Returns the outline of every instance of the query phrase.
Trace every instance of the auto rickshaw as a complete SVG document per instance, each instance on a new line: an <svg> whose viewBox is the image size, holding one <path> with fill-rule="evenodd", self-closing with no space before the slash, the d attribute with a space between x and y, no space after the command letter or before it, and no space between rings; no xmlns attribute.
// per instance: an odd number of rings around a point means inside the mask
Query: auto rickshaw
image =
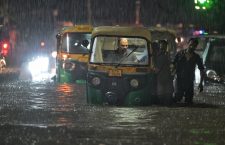
<svg viewBox="0 0 225 145"><path fill-rule="evenodd" d="M167 49L167 52L171 53L170 54L171 60L174 57L177 51L176 41L175 41L177 37L176 31L173 29L171 29L163 27L150 27L149 29L152 35L152 41L166 40L168 43Z"/></svg>
<svg viewBox="0 0 225 145"><path fill-rule="evenodd" d="M56 78L57 82L64 83L68 83L85 82L86 78L87 69L87 65L89 54L89 45L91 37L91 34L93 27L89 25L74 25L76 26L71 26L63 28L60 33L57 34L57 47L56 68Z"/></svg>
<svg viewBox="0 0 225 145"><path fill-rule="evenodd" d="M172 101L172 97L173 89L172 78L168 75L170 74L169 67L166 71L162 66L167 65L168 61L167 59L163 58L158 61L155 57L162 57L159 55L157 55L157 49L152 49L152 43L151 32L147 28L143 27L132 27L110 26L101 26L93 29L91 43L90 56L88 65L87 82L87 102L91 104L100 104L98 105L107 104L111 105L134 106L140 106L149 105L154 103L161 102L168 103ZM127 50L130 50L126 54L120 57L118 53L119 41L123 38L127 39L128 43ZM157 83L158 74L162 72L165 74L165 81L170 81L170 83L166 83L163 87L159 88L158 81ZM131 55L135 55L136 60L129 59ZM158 92L158 88L162 91L159 97ZM162 64L157 64L156 60L161 63Z"/></svg>

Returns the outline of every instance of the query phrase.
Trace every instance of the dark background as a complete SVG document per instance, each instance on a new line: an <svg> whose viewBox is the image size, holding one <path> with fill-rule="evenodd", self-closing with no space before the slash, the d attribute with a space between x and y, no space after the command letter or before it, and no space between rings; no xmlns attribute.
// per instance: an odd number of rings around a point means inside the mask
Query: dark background
<svg viewBox="0 0 225 145"><path fill-rule="evenodd" d="M16 28L17 34L17 50L24 50L26 53L40 47L40 41L46 41L46 47L51 50L55 49L56 40L55 36L57 32L61 27L61 24L66 21L72 22L74 24L92 24L93 26L106 25L134 25L136 18L136 0L90 0L90 9L88 9L88 0L0 0L0 17L7 17L8 21L7 25L8 29ZM214 0L211 9L205 10L196 10L194 7L194 0L140 0L140 24L147 27L159 24L163 26L177 27L181 23L183 28L189 30L190 25L192 29L203 29L210 33L216 31L219 33L225 33L225 0ZM88 16L88 11L90 12Z"/></svg>
<svg viewBox="0 0 225 145"><path fill-rule="evenodd" d="M224 32L225 16L225 0L215 0L211 9L207 10L194 10L194 0L141 0L141 8L140 21L143 25L148 26L154 25L160 23L164 25L167 24L173 24L182 23L185 25L193 24L197 27L203 27L207 29L216 29ZM56 19L59 21L71 21L76 24L81 23L87 23L88 16L87 15L87 0L16 0L5 0L9 6L8 13L13 22L19 25L30 25L34 26L36 24L38 28L43 27L47 29L51 29L54 20L53 15L53 10L57 10L58 14ZM91 4L91 22L93 25L114 24L131 24L135 22L135 0L90 0Z"/></svg>

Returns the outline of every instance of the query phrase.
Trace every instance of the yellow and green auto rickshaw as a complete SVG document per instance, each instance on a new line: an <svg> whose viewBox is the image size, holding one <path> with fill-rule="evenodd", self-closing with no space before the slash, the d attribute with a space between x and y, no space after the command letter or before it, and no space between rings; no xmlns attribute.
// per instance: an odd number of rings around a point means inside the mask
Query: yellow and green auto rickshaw
<svg viewBox="0 0 225 145"><path fill-rule="evenodd" d="M159 101L168 103L172 101L173 86L172 85L172 79L169 68L167 55L157 55L157 49L152 49L152 40L150 31L146 28L142 27L132 27L110 26L101 26L95 28L92 33L92 37L89 62L88 64L87 85L87 102L91 104L105 104L116 105L131 106L135 105L141 106L153 104ZM121 39L126 39L127 43L127 51L122 56L119 52L120 44ZM164 77L165 80L170 82L163 84L165 82L157 82L157 77ZM158 83L162 83L160 88ZM160 96L157 94L161 90ZM160 76L163 72L164 76Z"/></svg>
<svg viewBox="0 0 225 145"><path fill-rule="evenodd" d="M168 43L167 50L170 54L171 60L174 57L177 51L177 45L175 39L176 41L177 36L177 32L173 29L168 28L164 27L150 27L149 29L151 33L152 37L152 41L166 40Z"/></svg>
<svg viewBox="0 0 225 145"><path fill-rule="evenodd" d="M66 83L68 83L85 82L86 78L87 69L87 65L89 54L89 45L91 37L91 33L93 29L93 27L89 25L74 25L76 26L71 26L63 28L59 34L57 34L57 47L56 68L56 78L57 82Z"/></svg>

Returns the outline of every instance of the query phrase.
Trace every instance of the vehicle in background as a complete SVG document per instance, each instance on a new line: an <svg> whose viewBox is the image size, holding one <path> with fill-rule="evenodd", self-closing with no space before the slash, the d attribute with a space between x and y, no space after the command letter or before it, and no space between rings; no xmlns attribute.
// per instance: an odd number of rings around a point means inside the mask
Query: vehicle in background
<svg viewBox="0 0 225 145"><path fill-rule="evenodd" d="M8 62L10 50L9 36L8 35L6 31L5 33L4 27L0 27L0 49L1 61L1 65L2 67L6 67L6 62Z"/></svg>
<svg viewBox="0 0 225 145"><path fill-rule="evenodd" d="M140 106L148 105L159 102L169 103L172 101L173 85L172 80L170 76L169 65L165 65L169 62L168 61L166 54L161 56L166 56L166 59L159 59L160 55L156 55L156 52L152 49L151 42L152 42L151 33L148 28L140 27L131 27L109 26L101 26L94 29L92 33L90 56L88 65L87 84L87 102L93 104L103 104L116 105L131 106L135 105ZM116 59L121 54L118 54L118 42L122 37L128 40L128 53L124 56L120 57L120 60ZM157 77L164 77L165 82L160 89L156 83L163 83L158 81ZM136 55L138 61L134 61L128 58L132 55ZM160 67L157 66L157 60L160 60ZM158 88L162 91L159 96L158 92ZM166 71L163 66L168 66L168 69ZM159 72L162 72L159 76Z"/></svg>
<svg viewBox="0 0 225 145"><path fill-rule="evenodd" d="M87 65L89 54L89 45L91 37L91 34L93 27L89 25L76 25L74 26L64 27L57 35L57 47L56 68L56 78L57 82L64 83L73 83L78 82L78 80L86 81Z"/></svg>
<svg viewBox="0 0 225 145"><path fill-rule="evenodd" d="M149 29L151 33L152 37L152 41L155 42L159 41L160 40L166 40L168 43L167 51L170 53L171 60L174 57L177 51L177 48L175 40L176 40L177 36L176 32L175 30L163 27L150 27Z"/></svg>
<svg viewBox="0 0 225 145"><path fill-rule="evenodd" d="M216 83L225 84L225 35L213 35L209 36L206 36L207 40L207 42L204 50L202 55L203 61L204 64L206 69L206 73L205 84Z"/></svg>
<svg viewBox="0 0 225 145"><path fill-rule="evenodd" d="M198 36L194 36L190 38L194 38L198 39L199 44L198 45L195 52L198 53L202 58L202 55L204 51L207 46L207 44L211 38L212 37L216 36L214 35L196 35Z"/></svg>
<svg viewBox="0 0 225 145"><path fill-rule="evenodd" d="M199 43L197 47L196 51L201 57L206 70L206 74L205 81L204 80L205 85L214 84L223 84L225 80L225 69L224 65L225 53L224 55L225 47L225 35L221 35L215 34L217 35L199 35L191 37L191 38L195 38L198 39ZM196 67L195 72L195 84L198 84L200 81L200 73L198 69Z"/></svg>

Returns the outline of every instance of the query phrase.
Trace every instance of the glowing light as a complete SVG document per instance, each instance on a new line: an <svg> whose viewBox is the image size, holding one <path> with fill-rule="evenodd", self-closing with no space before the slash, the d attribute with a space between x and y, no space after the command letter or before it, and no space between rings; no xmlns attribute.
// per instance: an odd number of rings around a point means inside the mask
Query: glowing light
<svg viewBox="0 0 225 145"><path fill-rule="evenodd" d="M69 35L67 34L66 40L67 46L66 44L67 48L67 52L69 52L70 48L69 49L70 44L69 46L70 42Z"/></svg>
<svg viewBox="0 0 225 145"><path fill-rule="evenodd" d="M206 0L197 0L202 4L203 4L208 1Z"/></svg>
<svg viewBox="0 0 225 145"><path fill-rule="evenodd" d="M68 55L67 54L63 54L62 56L64 60L68 58Z"/></svg>
<svg viewBox="0 0 225 145"><path fill-rule="evenodd" d="M194 0L195 5L195 9L201 10L199 9L204 10L210 9L213 5L214 1L213 3L213 0Z"/></svg>
<svg viewBox="0 0 225 145"><path fill-rule="evenodd" d="M45 42L42 41L41 43L41 47L44 47L45 46Z"/></svg>
<svg viewBox="0 0 225 145"><path fill-rule="evenodd" d="M194 8L199 10L201 8L198 6L194 6L196 7Z"/></svg>
<svg viewBox="0 0 225 145"><path fill-rule="evenodd" d="M53 51L51 55L52 55L53 58L56 58L57 56L57 51Z"/></svg>
<svg viewBox="0 0 225 145"><path fill-rule="evenodd" d="M6 43L4 43L3 46L4 49L7 49L8 48L8 44Z"/></svg>
<svg viewBox="0 0 225 145"><path fill-rule="evenodd" d="M37 80L37 81L41 80L46 79L48 78L48 74L49 60L47 57L37 57L37 58L30 62L29 61L28 68L31 73L32 77L33 80Z"/></svg>
<svg viewBox="0 0 225 145"><path fill-rule="evenodd" d="M5 57L8 53L9 45L8 43L7 43L3 43L2 46L3 47L2 52Z"/></svg>
<svg viewBox="0 0 225 145"><path fill-rule="evenodd" d="M194 37L195 36L202 35L207 35L208 33L203 30L197 30L193 32Z"/></svg>
<svg viewBox="0 0 225 145"><path fill-rule="evenodd" d="M184 42L184 38L182 37L178 37L180 38L176 38L175 41L176 43L180 43Z"/></svg>

